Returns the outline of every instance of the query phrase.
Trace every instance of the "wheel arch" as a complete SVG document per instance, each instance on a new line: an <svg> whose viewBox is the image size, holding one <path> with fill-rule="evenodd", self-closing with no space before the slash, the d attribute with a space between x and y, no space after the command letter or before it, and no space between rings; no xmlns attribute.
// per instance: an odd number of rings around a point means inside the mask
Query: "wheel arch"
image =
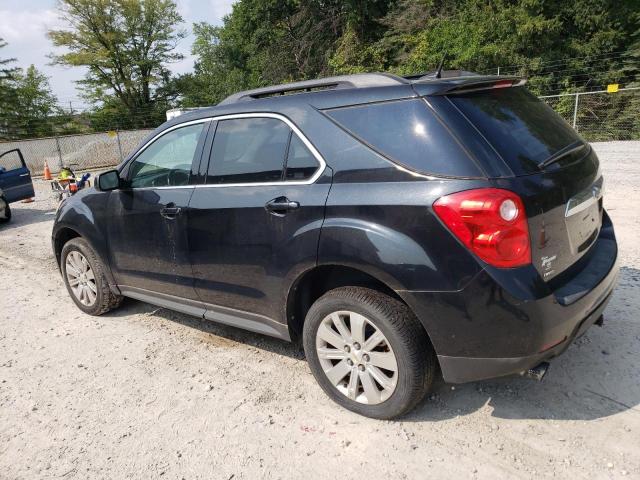
<svg viewBox="0 0 640 480"><path fill-rule="evenodd" d="M110 269L108 259L104 258L100 249L98 249L92 240L92 238L80 229L74 226L66 225L61 225L54 230L52 237L53 248L59 270L61 267L61 256L64 245L74 238L81 238L88 243L95 253L102 261L104 265L104 273L109 284L109 287L114 294L120 295L120 292L116 285L115 280Z"/></svg>
<svg viewBox="0 0 640 480"><path fill-rule="evenodd" d="M65 244L73 238L82 237L82 235L76 230L70 227L65 226L56 230L53 236L53 247L58 267L60 268L61 262L61 256L62 250Z"/></svg>
<svg viewBox="0 0 640 480"><path fill-rule="evenodd" d="M286 317L290 335L293 342L301 339L302 330L307 312L313 303L325 293L336 288L348 286L356 286L368 288L381 292L405 304L415 314L409 304L392 288L385 282L381 280L376 276L357 268L340 264L326 264L317 266L302 273L295 281L289 291L286 304ZM429 335L425 328L427 336Z"/></svg>

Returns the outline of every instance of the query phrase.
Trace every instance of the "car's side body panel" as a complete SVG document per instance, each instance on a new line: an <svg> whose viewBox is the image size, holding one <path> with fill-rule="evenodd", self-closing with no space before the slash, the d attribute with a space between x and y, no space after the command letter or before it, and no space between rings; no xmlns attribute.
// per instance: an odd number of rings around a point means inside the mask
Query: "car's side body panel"
<svg viewBox="0 0 640 480"><path fill-rule="evenodd" d="M203 302L228 307L241 308L285 323L286 294L290 285L300 273L316 265L317 248L324 215L324 207L330 187L330 172L328 168L323 177L314 185L275 185L259 187L233 187L204 185L196 187L189 209L188 231L190 256L198 296ZM300 208L280 217L264 209L267 202L281 196L300 203Z"/></svg>
<svg viewBox="0 0 640 480"><path fill-rule="evenodd" d="M431 211L430 206L445 190L456 189L455 182L425 180L421 182L346 183L334 184L327 203L326 217L319 250L319 264L342 264L366 270L395 290L458 291L482 269L468 251L452 240L450 235Z"/></svg>
<svg viewBox="0 0 640 480"><path fill-rule="evenodd" d="M110 193L106 208L110 213L108 217L107 236L109 243L110 265L117 284L123 286L133 286L161 293L165 293L192 299L196 298L193 286L192 270L189 262L186 213L194 187L187 188L133 189L117 190ZM185 211L173 218L165 218L161 213L166 207L179 208Z"/></svg>

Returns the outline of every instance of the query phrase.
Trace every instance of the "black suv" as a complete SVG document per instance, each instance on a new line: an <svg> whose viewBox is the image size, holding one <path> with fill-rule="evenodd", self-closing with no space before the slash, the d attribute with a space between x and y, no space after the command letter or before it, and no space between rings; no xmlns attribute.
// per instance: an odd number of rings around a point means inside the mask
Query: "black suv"
<svg viewBox="0 0 640 480"><path fill-rule="evenodd" d="M57 213L53 233L53 248L71 298L86 313L100 315L119 305L124 296L282 339L302 341L312 373L328 395L342 406L369 417L390 418L405 413L423 398L439 368L446 382L465 382L512 374L542 375L548 359L564 351L575 338L601 319L617 278L617 247L612 224L602 205L603 182L596 153L556 113L526 90L519 78L446 72L410 78L381 74L365 74L308 81L238 93L213 107L186 114L159 126L118 169L101 174L96 185L63 202Z"/></svg>

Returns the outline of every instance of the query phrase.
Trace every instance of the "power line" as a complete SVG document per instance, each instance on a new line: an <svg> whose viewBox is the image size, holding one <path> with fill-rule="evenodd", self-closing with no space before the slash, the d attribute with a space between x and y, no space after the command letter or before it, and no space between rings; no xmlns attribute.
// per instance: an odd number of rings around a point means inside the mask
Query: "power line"
<svg viewBox="0 0 640 480"><path fill-rule="evenodd" d="M523 63L511 65L500 65L499 69L506 69L531 66L533 62L539 65L559 65L566 64L572 61L590 59L597 59L604 57L613 59L628 56L633 56L633 53L623 50L622 51L612 52L595 55L591 55L582 57L567 57L564 59L545 61L537 61L533 60L528 63ZM499 67L497 66L487 71L492 71Z"/></svg>

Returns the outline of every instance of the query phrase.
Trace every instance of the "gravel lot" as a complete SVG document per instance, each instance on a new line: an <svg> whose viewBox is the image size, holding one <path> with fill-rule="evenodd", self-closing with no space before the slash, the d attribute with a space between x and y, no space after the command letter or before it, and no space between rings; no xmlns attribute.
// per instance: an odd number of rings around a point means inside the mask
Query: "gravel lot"
<svg viewBox="0 0 640 480"><path fill-rule="evenodd" d="M0 478L163 478L178 479L333 478L388 479L439 478L640 478L640 241L640 142L595 143L606 177L605 205L614 221L621 250L621 274L618 289L605 314L605 328L594 327L554 362L542 384L517 378L455 386L439 384L433 394L410 415L396 422L374 421L350 413L333 404L315 384L300 350L284 342L207 322L135 301L128 301L118 310L99 318L82 315L69 298L58 273L50 246L53 206L46 183L37 181L37 202L13 205L13 221L0 229Z"/></svg>

